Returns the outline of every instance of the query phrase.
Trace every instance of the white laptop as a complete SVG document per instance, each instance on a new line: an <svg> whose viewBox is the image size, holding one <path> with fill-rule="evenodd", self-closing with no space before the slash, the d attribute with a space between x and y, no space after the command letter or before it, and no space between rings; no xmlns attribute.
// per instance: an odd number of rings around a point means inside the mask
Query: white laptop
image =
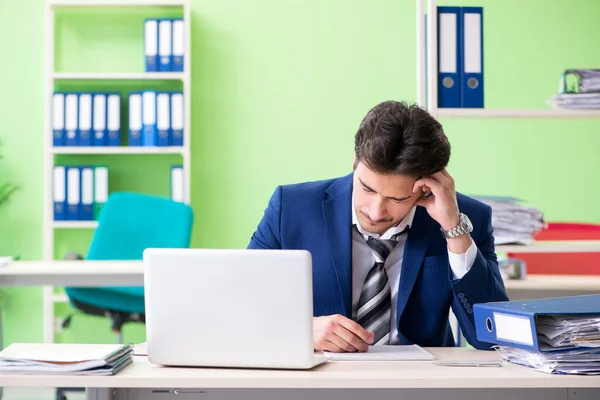
<svg viewBox="0 0 600 400"><path fill-rule="evenodd" d="M327 361L328 357L313 350L312 320L313 316L312 285L312 258L308 251L299 250L146 249L143 255L148 359L151 363L172 366L225 367L292 369L308 369Z"/></svg>

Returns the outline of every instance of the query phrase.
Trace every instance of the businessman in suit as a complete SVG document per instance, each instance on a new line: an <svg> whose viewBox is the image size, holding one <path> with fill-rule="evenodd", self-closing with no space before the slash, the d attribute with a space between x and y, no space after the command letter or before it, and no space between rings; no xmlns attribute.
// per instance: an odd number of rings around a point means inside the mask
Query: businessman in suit
<svg viewBox="0 0 600 400"><path fill-rule="evenodd" d="M314 349L338 352L366 351L369 345L392 344L417 344L423 346L455 346L448 318L451 306L466 339L474 348L489 349L491 344L477 341L472 308L474 304L508 299L498 267L495 253L490 207L455 191L454 181L446 169L450 156L450 145L439 122L420 107L388 100L373 107L363 119L356 134L353 173L339 178L277 187L248 246L254 249L303 249L311 252L313 265Z"/></svg>

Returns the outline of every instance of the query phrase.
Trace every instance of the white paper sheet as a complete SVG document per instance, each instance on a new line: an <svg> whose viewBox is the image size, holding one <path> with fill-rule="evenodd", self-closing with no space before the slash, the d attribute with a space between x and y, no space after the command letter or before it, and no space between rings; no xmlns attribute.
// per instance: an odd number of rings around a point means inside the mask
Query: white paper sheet
<svg viewBox="0 0 600 400"><path fill-rule="evenodd" d="M435 356L417 345L401 345L391 346L370 346L367 352L355 353L340 353L324 352L326 356L330 357L332 361L430 361L435 359Z"/></svg>

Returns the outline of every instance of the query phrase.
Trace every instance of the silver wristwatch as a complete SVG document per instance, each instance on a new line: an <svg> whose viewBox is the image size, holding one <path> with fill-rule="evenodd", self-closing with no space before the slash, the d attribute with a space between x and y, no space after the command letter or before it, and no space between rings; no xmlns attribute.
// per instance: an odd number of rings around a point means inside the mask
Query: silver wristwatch
<svg viewBox="0 0 600 400"><path fill-rule="evenodd" d="M472 232L473 228L472 224L469 218L464 214L460 212L460 220L459 225L453 228L448 230L440 229L444 238L454 238L463 234Z"/></svg>

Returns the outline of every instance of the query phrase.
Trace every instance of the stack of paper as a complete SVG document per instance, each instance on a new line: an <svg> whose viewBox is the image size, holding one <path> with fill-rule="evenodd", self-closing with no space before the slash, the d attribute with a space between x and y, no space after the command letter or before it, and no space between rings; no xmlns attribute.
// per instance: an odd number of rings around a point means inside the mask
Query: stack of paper
<svg viewBox="0 0 600 400"><path fill-rule="evenodd" d="M473 196L477 199L489 205L492 209L492 225L494 232L495 244L499 245L504 244L521 244L528 245L532 244L534 235L544 227L543 213L539 209L524 205L522 201L518 199L510 197L492 196Z"/></svg>
<svg viewBox="0 0 600 400"><path fill-rule="evenodd" d="M563 93L551 97L547 102L551 106L554 108L579 109L593 109L600 108L600 93Z"/></svg>
<svg viewBox="0 0 600 400"><path fill-rule="evenodd" d="M600 70L596 69L569 69L564 71L561 77L559 85L559 94L550 98L547 103L554 108L581 109L589 109L600 108Z"/></svg>
<svg viewBox="0 0 600 400"><path fill-rule="evenodd" d="M133 348L129 345L91 344L62 344L50 343L46 344L28 343L13 343L0 352L0 372L10 372L40 374L106 375L114 375L132 362Z"/></svg>
<svg viewBox="0 0 600 400"><path fill-rule="evenodd" d="M337 353L329 352L325 351L324 354L333 361L413 361L422 360L427 361L435 359L435 356L418 345L415 344L411 345L397 345L369 346L368 352L359 352Z"/></svg>
<svg viewBox="0 0 600 400"><path fill-rule="evenodd" d="M541 349L548 350L560 349L577 347L600 348L600 315L592 314L594 315L542 315L538 316L536 324L538 328L538 339Z"/></svg>
<svg viewBox="0 0 600 400"><path fill-rule="evenodd" d="M496 348L502 355L504 359L510 362L528 367L542 372L554 374L571 374L594 375L600 375L600 348L591 349L589 348L581 348L541 353L523 349L505 346L500 346Z"/></svg>

